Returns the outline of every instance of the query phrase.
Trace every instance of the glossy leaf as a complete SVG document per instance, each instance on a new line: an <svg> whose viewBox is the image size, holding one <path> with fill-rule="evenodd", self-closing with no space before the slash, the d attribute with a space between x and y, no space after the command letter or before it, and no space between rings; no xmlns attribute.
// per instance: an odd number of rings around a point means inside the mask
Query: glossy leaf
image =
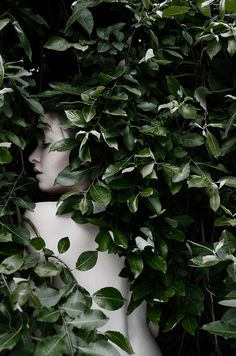
<svg viewBox="0 0 236 356"><path fill-rule="evenodd" d="M98 252L96 251L86 251L82 253L81 253L76 263L76 269L80 270L81 271L86 271L94 267L96 264L98 256Z"/></svg>
<svg viewBox="0 0 236 356"><path fill-rule="evenodd" d="M133 354L134 352L130 343L127 338L123 336L120 332L110 330L112 331L106 331L105 335L107 336L109 340L118 346L123 350L129 354Z"/></svg>
<svg viewBox="0 0 236 356"><path fill-rule="evenodd" d="M120 292L116 289L112 287L106 287L99 290L93 294L93 299L100 307L105 309L108 310L116 310L120 309L123 305L124 303L124 299Z"/></svg>
<svg viewBox="0 0 236 356"><path fill-rule="evenodd" d="M63 238L58 241L57 248L59 253L62 254L66 252L70 247L70 241L68 237L65 237Z"/></svg>

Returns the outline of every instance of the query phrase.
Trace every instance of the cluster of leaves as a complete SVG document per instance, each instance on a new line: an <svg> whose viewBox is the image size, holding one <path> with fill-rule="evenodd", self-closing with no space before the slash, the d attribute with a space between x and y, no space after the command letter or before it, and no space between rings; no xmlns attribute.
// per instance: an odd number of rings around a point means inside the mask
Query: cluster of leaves
<svg viewBox="0 0 236 356"><path fill-rule="evenodd" d="M58 73L51 83L46 83L38 98L60 97L68 119L66 126L74 129L75 137L57 142L51 149L57 151L71 149L70 164L57 178L58 184L69 185L76 183L89 174L91 178L91 185L82 195L75 192L67 193L60 198L58 214L71 212L74 220L81 224L89 222L100 227L96 240L99 251L119 252L127 258L121 275L130 277L132 295L129 307L130 312L145 299L148 305L147 318L160 325L163 332L170 332L177 325L192 336L198 333L200 327L215 335L235 339L235 255L236 239L234 235L236 178L234 152L236 148L235 127L236 94L235 89L236 27L235 22L236 4L233 0L219 1L195 1L107 0L79 0L72 3L63 23L50 36L42 30L48 25L44 19L27 8L20 11L17 26L10 12L17 1L10 1L11 9L1 15L2 34L4 38L4 28L13 25L19 37L21 52L14 55L31 59L31 44L19 24L23 14L31 18L41 29L36 36L43 45L43 58L50 71L50 55L62 63L69 56L77 63L76 70L62 82ZM33 323L44 321L43 337L49 332L51 319L43 316L51 313L37 296L36 290L43 294L47 285L48 279L38 281L35 257L23 257L22 227L9 226L16 210L18 218L21 208L33 209L33 204L24 193L32 180L22 176L24 168L22 154L25 145L27 122L18 116L22 109L15 104L25 102L34 112L41 113L42 109L35 96L29 94L30 86L34 85L30 71L24 69L22 63L9 63L8 58L13 54L6 52L1 63L2 82L1 99L1 136L0 157L2 165L1 180L2 197L1 214L4 219L1 225L1 254L14 259L14 263L4 260L0 265L3 281L4 301L9 298L9 307L21 316L20 325L6 331L8 341L10 332L17 343L19 335L26 335L29 328L29 308L35 308ZM71 301L78 289L68 287L61 290L53 307L53 322L59 320L62 326L54 340L63 354L65 346L61 340L72 333L67 324L71 317L75 317L77 329L72 339L79 338L79 345L95 339L103 345L105 337L113 341L111 337L85 331L78 322L92 313L89 302L77 315L68 315L62 306ZM13 173L11 160L13 152L19 161L20 173ZM98 20L102 10L111 14L111 19ZM1 312L8 319L9 310L2 305ZM24 277L25 270L31 270L32 276ZM2 349L12 348L4 340ZM224 315L221 305L230 307ZM24 348L28 340L28 336L21 343ZM24 278L7 282L7 278ZM51 347L46 337L45 347ZM19 300L23 292L23 305ZM33 340L41 337L35 333ZM17 269L8 267L16 264Z"/></svg>

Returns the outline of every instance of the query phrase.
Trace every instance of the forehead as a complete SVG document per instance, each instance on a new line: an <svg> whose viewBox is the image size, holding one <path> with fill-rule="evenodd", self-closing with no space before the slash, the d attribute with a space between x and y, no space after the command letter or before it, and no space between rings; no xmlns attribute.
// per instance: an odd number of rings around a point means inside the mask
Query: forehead
<svg viewBox="0 0 236 356"><path fill-rule="evenodd" d="M46 114L41 117L38 125L37 126L43 131L44 135L48 135L53 137L54 138L69 137L69 133L64 129L62 129L60 125L61 123L60 119L55 115L50 114Z"/></svg>

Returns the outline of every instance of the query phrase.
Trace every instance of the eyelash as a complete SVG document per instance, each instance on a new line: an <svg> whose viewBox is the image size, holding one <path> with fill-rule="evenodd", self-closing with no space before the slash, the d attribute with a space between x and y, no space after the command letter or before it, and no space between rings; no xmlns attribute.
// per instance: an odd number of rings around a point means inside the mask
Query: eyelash
<svg viewBox="0 0 236 356"><path fill-rule="evenodd" d="M47 143L45 142L44 144L44 141L41 145L42 148L47 148L50 144L51 143Z"/></svg>

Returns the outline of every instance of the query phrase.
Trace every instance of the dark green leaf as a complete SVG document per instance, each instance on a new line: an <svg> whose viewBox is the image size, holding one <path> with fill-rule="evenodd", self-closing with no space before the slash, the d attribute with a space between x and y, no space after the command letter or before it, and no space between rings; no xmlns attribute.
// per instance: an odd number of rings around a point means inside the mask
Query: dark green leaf
<svg viewBox="0 0 236 356"><path fill-rule="evenodd" d="M58 252L61 254L65 253L70 247L70 241L68 237L63 237L65 238L60 239L57 245Z"/></svg>
<svg viewBox="0 0 236 356"><path fill-rule="evenodd" d="M81 253L76 263L76 269L77 269L81 271L86 271L92 268L96 265L98 254L98 252L96 251L86 251L82 253Z"/></svg>
<svg viewBox="0 0 236 356"><path fill-rule="evenodd" d="M106 309L107 310L115 310L119 309L123 306L124 302L124 299L120 292L116 289L112 287L106 287L99 290L93 294L93 298L96 303L102 308Z"/></svg>
<svg viewBox="0 0 236 356"><path fill-rule="evenodd" d="M123 336L120 332L116 331L106 331L105 335L107 336L109 340L118 346L123 350L127 352L129 354L133 354L134 352L130 343L127 338Z"/></svg>

